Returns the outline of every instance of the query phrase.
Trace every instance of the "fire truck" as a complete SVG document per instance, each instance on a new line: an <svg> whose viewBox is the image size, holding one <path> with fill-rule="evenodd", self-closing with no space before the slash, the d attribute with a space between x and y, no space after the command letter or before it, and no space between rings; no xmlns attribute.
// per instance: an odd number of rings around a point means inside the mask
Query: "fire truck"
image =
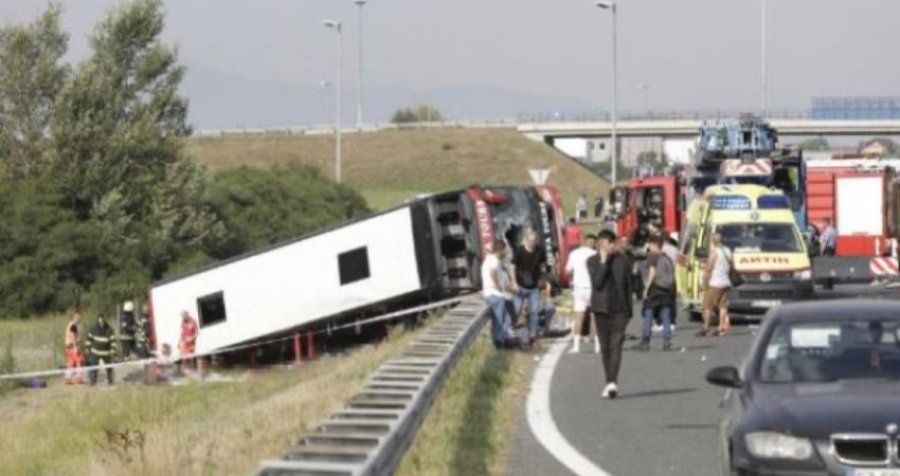
<svg viewBox="0 0 900 476"><path fill-rule="evenodd" d="M896 239L900 230L900 209L898 188L900 184L900 159L871 159L857 158L808 161L807 191L808 195L808 213L811 225L817 234L824 232L826 219L837 229L835 257L818 256L813 262L817 280L830 284L834 282L866 282L881 278L896 278L900 273L897 264Z"/></svg>
<svg viewBox="0 0 900 476"><path fill-rule="evenodd" d="M703 193L708 186L720 184L737 184L760 185L781 190L789 197L797 225L802 231L807 229L805 184L806 168L801 151L796 149L777 149L777 132L765 122L748 115L738 120L710 125L704 124L700 130L696 164L677 166L663 172L646 166L636 166L628 183L614 188L610 196L615 231L621 236L628 236L633 246L640 248L649 234L650 226L678 237L682 229L685 211L692 200Z"/></svg>

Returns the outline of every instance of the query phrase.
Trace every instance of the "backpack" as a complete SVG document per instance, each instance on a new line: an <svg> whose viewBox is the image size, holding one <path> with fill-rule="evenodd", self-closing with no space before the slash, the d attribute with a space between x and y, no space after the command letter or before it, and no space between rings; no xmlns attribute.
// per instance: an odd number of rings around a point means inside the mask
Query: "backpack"
<svg viewBox="0 0 900 476"><path fill-rule="evenodd" d="M669 290L674 289L675 285L675 275L674 266L670 258L664 253L660 253L656 265L656 273L654 281L654 285L662 289Z"/></svg>

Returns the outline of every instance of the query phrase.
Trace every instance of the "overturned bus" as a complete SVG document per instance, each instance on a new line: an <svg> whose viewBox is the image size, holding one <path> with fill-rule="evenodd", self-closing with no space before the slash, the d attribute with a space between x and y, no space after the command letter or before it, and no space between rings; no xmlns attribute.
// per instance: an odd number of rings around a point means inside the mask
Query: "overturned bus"
<svg viewBox="0 0 900 476"><path fill-rule="evenodd" d="M566 248L560 246L564 221L559 192L552 186L474 187L418 198L395 208L302 236L153 284L149 292L153 347L158 351L164 343L177 348L181 326L180 314L185 311L196 317L199 325L196 353L210 353L307 331L350 323L362 317L380 314L478 289L480 285L480 263L495 239L501 239L512 245L519 243L526 228L538 232L552 269L561 269L556 263L565 260Z"/></svg>

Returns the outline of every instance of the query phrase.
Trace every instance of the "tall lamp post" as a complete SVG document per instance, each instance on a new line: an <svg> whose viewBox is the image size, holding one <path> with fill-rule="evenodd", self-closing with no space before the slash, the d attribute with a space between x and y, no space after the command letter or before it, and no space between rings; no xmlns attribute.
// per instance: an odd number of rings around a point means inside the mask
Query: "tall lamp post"
<svg viewBox="0 0 900 476"><path fill-rule="evenodd" d="M762 114L766 114L768 105L767 92L767 0L761 0L761 72L761 98Z"/></svg>
<svg viewBox="0 0 900 476"><path fill-rule="evenodd" d="M364 91L363 80L363 8L366 3L366 0L357 0L354 2L359 8L359 14L358 19L359 23L358 32L358 51L357 74L357 129L361 130L363 123L363 95Z"/></svg>
<svg viewBox="0 0 900 476"><path fill-rule="evenodd" d="M612 1L598 1L595 5L602 9L610 11L612 22L612 88L611 93L612 99L611 106L611 133L612 151L611 158L612 162L611 173L611 183L614 187L617 182L617 163L618 159L617 146L616 102L617 90L617 57L616 38L617 40L616 28L617 4Z"/></svg>
<svg viewBox="0 0 900 476"><path fill-rule="evenodd" d="M334 29L337 34L337 60L335 85L336 95L335 128L336 141L335 158L335 182L341 183L341 155L342 137L341 133L342 117L341 105L342 95L342 62L343 56L342 33L342 24L338 21L325 19L323 23L326 27Z"/></svg>

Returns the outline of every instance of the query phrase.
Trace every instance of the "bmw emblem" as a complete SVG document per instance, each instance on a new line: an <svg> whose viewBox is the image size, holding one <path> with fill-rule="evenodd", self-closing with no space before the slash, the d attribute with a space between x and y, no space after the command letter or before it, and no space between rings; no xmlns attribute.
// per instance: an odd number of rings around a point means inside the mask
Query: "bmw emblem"
<svg viewBox="0 0 900 476"><path fill-rule="evenodd" d="M890 435L896 435L898 431L898 424L894 423L891 423L886 426L886 432Z"/></svg>
<svg viewBox="0 0 900 476"><path fill-rule="evenodd" d="M764 273L760 274L760 281L764 283L769 283L772 279L772 275L769 273Z"/></svg>

